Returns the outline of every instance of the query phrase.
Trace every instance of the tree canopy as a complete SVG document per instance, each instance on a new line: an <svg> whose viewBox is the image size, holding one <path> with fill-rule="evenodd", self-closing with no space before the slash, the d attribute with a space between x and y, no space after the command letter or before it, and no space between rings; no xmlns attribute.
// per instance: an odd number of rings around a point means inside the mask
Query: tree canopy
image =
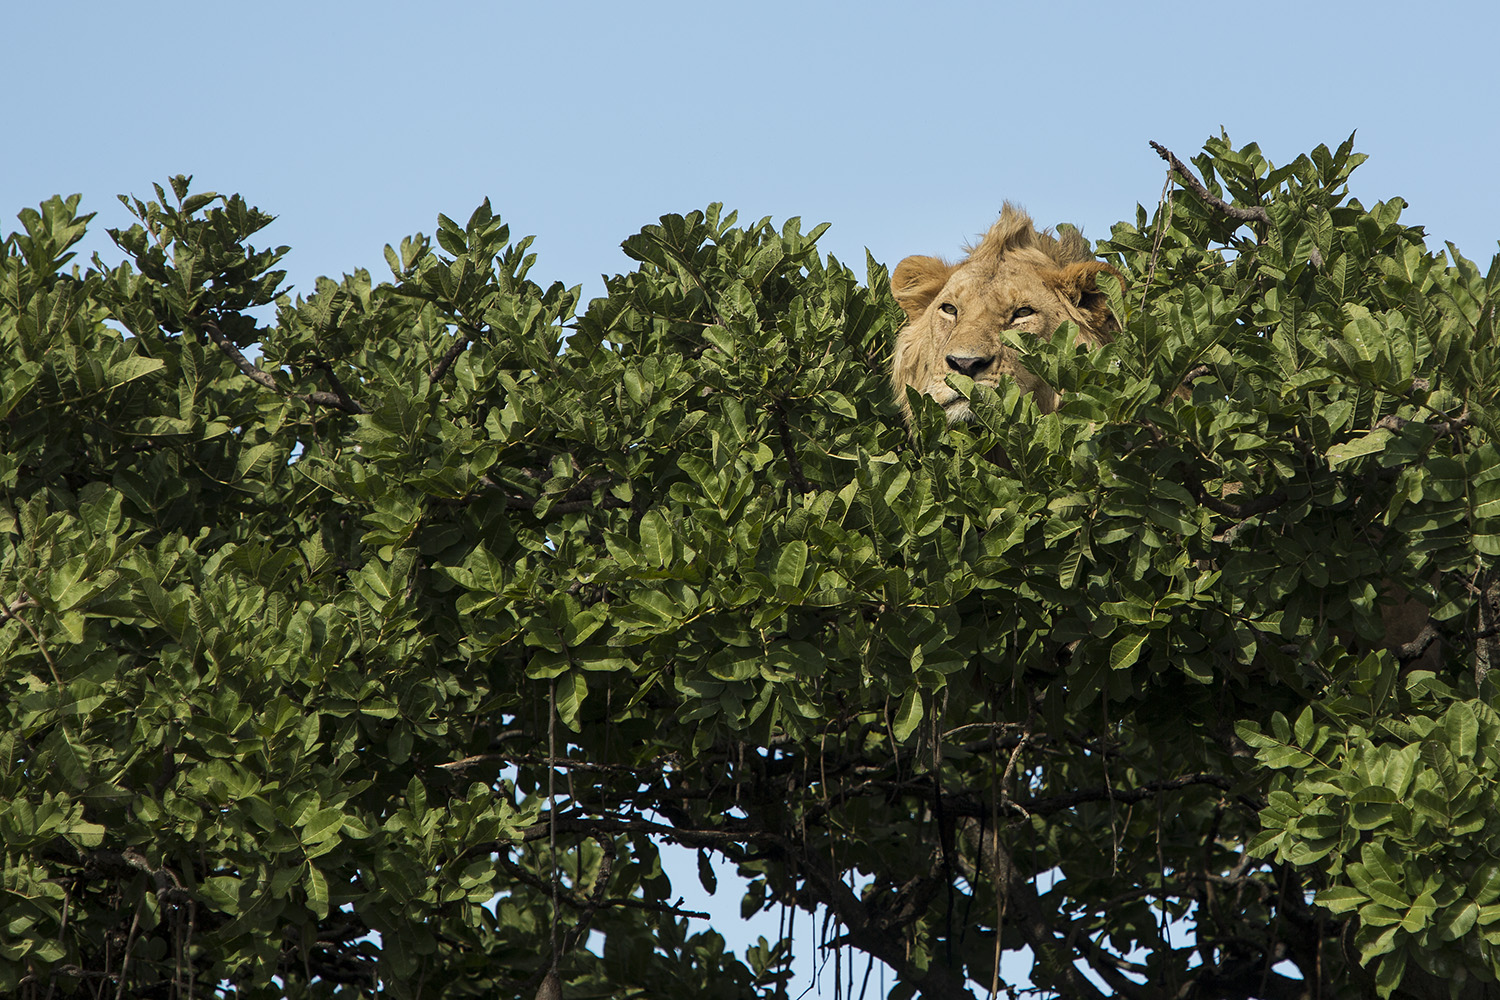
<svg viewBox="0 0 1500 1000"><path fill-rule="evenodd" d="M89 219L75 194L22 211L0 262L0 992L25 997L777 996L786 990L793 936L737 950L690 918L661 860L664 844L696 851L710 892L717 858L736 866L744 914L775 907L811 920L841 990L865 992L867 960L891 967L891 997L957 998L1008 990L997 960L1025 948L1041 995L1138 998L1481 997L1500 977L1500 728L1489 671L1497 619L1489 563L1500 550L1498 268L1429 249L1397 196L1368 208L1348 195L1353 140L1277 167L1224 137L1175 174L1181 187L1097 244L1124 280L1104 279L1123 333L1100 351L1076 349L1071 328L1023 348L1027 367L1065 393L1057 413L954 377L978 419L953 429L925 396L903 427L885 373L900 318L880 263L859 276L815 246L823 227L739 221L720 206L664 218L623 242L637 266L594 300L528 278L535 259L488 205L386 249L387 280L361 269L290 298L276 250L251 245L272 216L179 178L128 204L137 224L111 233L127 261L69 266ZM1404 603L1426 616L1415 640L1387 638L1382 608Z"/></svg>

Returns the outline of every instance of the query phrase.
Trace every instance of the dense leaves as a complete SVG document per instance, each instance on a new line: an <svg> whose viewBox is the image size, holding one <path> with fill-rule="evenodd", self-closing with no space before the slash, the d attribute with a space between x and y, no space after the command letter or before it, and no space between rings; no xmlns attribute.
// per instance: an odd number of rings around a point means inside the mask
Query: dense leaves
<svg viewBox="0 0 1500 1000"><path fill-rule="evenodd" d="M1125 332L1105 350L1075 351L1071 329L1027 349L1026 364L1066 394L1058 413L954 377L979 419L951 430L929 400L901 427L885 372L900 314L874 261L862 281L792 221L743 225L719 208L664 218L623 244L638 266L580 312L578 291L530 281L533 258L488 206L387 250L388 281L360 271L291 299L273 251L249 243L271 217L176 178L114 235L127 264L68 267L87 222L76 196L23 211L0 264L0 845L0 992L103 995L390 996L772 996L786 987L793 937L736 950L691 917L661 860L666 844L694 850L705 889L744 894L743 912L783 906L813 912L825 948L885 962L897 996L972 996L1005 984L997 957L1027 950L1036 986L1067 997L1483 996L1500 975L1500 860L1489 559L1500 550L1494 309L1500 270L1429 252L1398 197L1368 209L1347 196L1351 143L1273 168L1256 150L1211 140L1190 186L1099 245L1126 280L1106 283ZM739 886L715 876L711 855L735 864Z"/></svg>

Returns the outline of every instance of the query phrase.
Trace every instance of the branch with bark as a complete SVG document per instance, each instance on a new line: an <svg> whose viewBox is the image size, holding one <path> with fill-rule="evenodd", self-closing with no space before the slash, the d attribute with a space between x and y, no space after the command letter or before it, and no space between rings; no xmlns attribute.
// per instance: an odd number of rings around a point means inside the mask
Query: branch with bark
<svg viewBox="0 0 1500 1000"><path fill-rule="evenodd" d="M201 317L195 321L210 339L241 373L256 383L281 395L313 405L324 406L355 414L361 414L367 412L364 407L345 393L336 376L331 377L336 392L315 391L307 393L295 393L281 386L272 375L253 364L225 334L213 318ZM323 361L322 366L332 376L332 369Z"/></svg>
<svg viewBox="0 0 1500 1000"><path fill-rule="evenodd" d="M1178 174L1185 186L1208 205L1230 218L1242 222L1255 222L1268 223L1270 218L1263 207L1241 208L1231 205L1210 193L1206 187L1180 159L1168 149L1155 141L1149 143L1162 159L1167 161Z"/></svg>

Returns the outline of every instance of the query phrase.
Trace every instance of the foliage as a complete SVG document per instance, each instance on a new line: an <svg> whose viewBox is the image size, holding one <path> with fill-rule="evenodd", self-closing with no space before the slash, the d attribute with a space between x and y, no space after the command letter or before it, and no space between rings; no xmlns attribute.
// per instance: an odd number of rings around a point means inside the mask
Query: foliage
<svg viewBox="0 0 1500 1000"><path fill-rule="evenodd" d="M175 178L115 237L127 264L67 267L88 220L75 196L23 211L0 260L0 913L0 992L170 996L545 995L554 965L565 996L773 996L788 978L791 938L732 953L719 931L690 924L660 851L680 845L738 866L746 914L777 905L823 912L823 943L889 964L896 996L975 996L999 980L998 955L1029 948L1037 987L1068 997L1480 996L1500 973L1500 870L1488 561L1500 548L1494 307L1500 271L1430 254L1396 198L1367 209L1347 196L1352 143L1280 166L1215 139L1194 162L1208 187L1116 228L1101 248L1127 279L1109 288L1125 333L1103 351L1074 351L1070 331L1028 349L1027 365L1067 394L1058 413L966 383L978 421L955 429L918 397L911 432L899 425L884 369L900 315L873 260L863 284L794 220L741 226L718 207L663 219L623 244L639 265L578 314L579 292L529 280L534 259L489 208L388 249L389 282L359 271L290 299L275 251L250 246L270 216ZM1385 632L1404 594L1431 614L1415 640ZM1230 219L1223 197L1261 217Z"/></svg>

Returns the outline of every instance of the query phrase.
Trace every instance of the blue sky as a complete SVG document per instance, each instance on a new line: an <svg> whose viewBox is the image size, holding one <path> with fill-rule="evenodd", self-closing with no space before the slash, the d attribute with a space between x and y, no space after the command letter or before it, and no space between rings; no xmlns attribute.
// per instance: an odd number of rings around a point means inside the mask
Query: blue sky
<svg viewBox="0 0 1500 1000"><path fill-rule="evenodd" d="M53 194L83 193L85 209L101 213L85 249L119 261L102 228L130 223L115 193L143 195L175 172L195 174L195 189L237 193L279 217L263 241L293 247L284 264L297 291L361 266L384 277L382 247L416 231L431 233L439 211L462 221L485 196L518 236L536 234L534 278L602 291L599 275L629 269L619 242L661 215L723 202L747 220L768 216L834 224L821 245L862 272L865 248L889 266L910 253L956 254L1010 198L1044 223L1074 222L1095 240L1160 197L1165 167L1147 144L1156 139L1186 158L1221 128L1280 163L1358 130L1356 148L1371 158L1354 176L1353 193L1367 204L1400 194L1435 248L1448 239L1486 267L1500 237L1500 190L1490 172L1500 155L1495 52L1500 6L1490 2L1112 3L788 3L348 3L266 0L253 4L49 1L0 5L0 54L7 94L0 106L0 231L10 232L16 212ZM738 891L724 872L714 908L737 912Z"/></svg>
<svg viewBox="0 0 1500 1000"><path fill-rule="evenodd" d="M150 183L191 172L196 189L238 193L279 217L265 241L293 247L285 264L298 291L310 291L313 277L365 267L383 275L382 247L416 231L431 233L439 211L461 220L487 195L516 235L536 234L537 278L601 291L598 275L628 269L619 241L660 216L722 201L745 217L832 222L822 245L861 272L865 247L887 265L910 253L952 253L987 226L1004 198L1025 205L1042 224L1071 221L1095 238L1159 197L1165 168L1146 143L1154 138L1186 157L1222 126L1236 142L1257 141L1275 163L1358 130L1357 147L1372 158L1355 176L1354 193L1367 203L1399 194L1412 204L1407 218L1487 264L1500 236L1500 190L1486 176L1500 149L1493 46L1500 10L1494 3L1258 2L1253 4L1079 3L629 3L197 3L48 1L0 9L0 54L8 84L1 110L0 206L8 232L16 211L55 193L83 192L85 207L101 212L94 247L111 250L101 228L129 222L114 194L150 195Z"/></svg>

